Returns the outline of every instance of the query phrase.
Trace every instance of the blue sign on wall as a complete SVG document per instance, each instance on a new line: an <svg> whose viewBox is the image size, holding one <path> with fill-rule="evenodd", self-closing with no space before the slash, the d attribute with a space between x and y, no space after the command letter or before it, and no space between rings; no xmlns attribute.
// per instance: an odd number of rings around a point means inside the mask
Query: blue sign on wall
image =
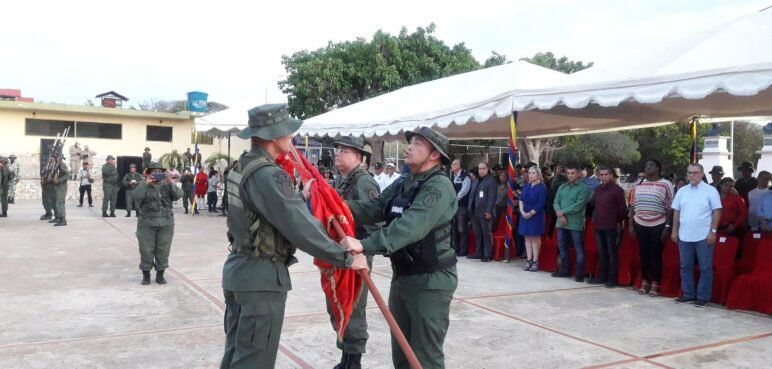
<svg viewBox="0 0 772 369"><path fill-rule="evenodd" d="M188 111L193 112L203 112L201 113L207 112L207 106L208 94L203 92L197 91L188 92L188 100L187 107Z"/></svg>

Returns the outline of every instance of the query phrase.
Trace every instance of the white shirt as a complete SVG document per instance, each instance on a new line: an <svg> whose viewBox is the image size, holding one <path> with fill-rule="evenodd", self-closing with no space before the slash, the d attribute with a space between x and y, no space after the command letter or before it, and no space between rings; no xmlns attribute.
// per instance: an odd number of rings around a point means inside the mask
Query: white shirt
<svg viewBox="0 0 772 369"><path fill-rule="evenodd" d="M679 211L679 240L687 242L695 242L705 240L711 231L712 215L713 210L722 208L720 197L716 188L702 181L696 186L689 184L678 190L672 204L673 209Z"/></svg>
<svg viewBox="0 0 772 369"><path fill-rule="evenodd" d="M92 177L91 176L90 170L85 170L81 168L78 173L78 177L80 178L80 185L82 186L89 185L91 184L88 179Z"/></svg>
<svg viewBox="0 0 772 369"><path fill-rule="evenodd" d="M462 186L461 188L457 194L457 200L461 199L469 193L471 186L471 181L469 176L467 175L462 182ZM457 183L462 172L460 170L458 174L453 173L453 184Z"/></svg>
<svg viewBox="0 0 772 369"><path fill-rule="evenodd" d="M748 225L752 227L759 227L758 215L758 211L763 195L770 191L767 189L760 189L757 187L749 192L748 196L749 206L748 221Z"/></svg>
<svg viewBox="0 0 772 369"><path fill-rule="evenodd" d="M387 175L385 171L380 174L374 176L374 178L379 187L381 192L382 192L395 181L401 176L398 173L394 172L391 176Z"/></svg>

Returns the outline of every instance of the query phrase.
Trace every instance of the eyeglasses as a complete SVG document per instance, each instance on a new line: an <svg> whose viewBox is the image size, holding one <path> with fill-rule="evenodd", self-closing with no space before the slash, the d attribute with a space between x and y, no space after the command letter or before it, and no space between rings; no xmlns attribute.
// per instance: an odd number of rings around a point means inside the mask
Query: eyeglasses
<svg viewBox="0 0 772 369"><path fill-rule="evenodd" d="M696 174L700 174L703 172L699 171L687 171L687 174L693 175Z"/></svg>
<svg viewBox="0 0 772 369"><path fill-rule="evenodd" d="M335 154L342 153L355 153L355 150L348 148L335 148L334 151Z"/></svg>

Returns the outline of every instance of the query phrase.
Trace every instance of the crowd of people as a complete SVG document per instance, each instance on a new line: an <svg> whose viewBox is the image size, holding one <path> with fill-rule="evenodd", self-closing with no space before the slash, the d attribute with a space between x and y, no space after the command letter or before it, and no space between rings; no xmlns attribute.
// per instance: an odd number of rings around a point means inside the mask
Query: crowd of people
<svg viewBox="0 0 772 369"><path fill-rule="evenodd" d="M639 247L641 284L638 293L655 297L660 295L664 243L669 238L678 245L681 260L682 294L676 301L702 307L710 300L712 271L712 247L716 242L717 234L742 238L745 232L770 232L770 211L772 207L771 174L763 170L754 178L755 167L748 161L737 168L742 176L736 180L724 176L723 167L715 166L707 174L713 179L709 185L701 164L690 164L684 178L662 177L662 164L654 158L647 161L627 191L618 183L621 176L620 169L603 166L567 164L541 168L533 163L517 167L511 183L514 187L515 226L512 235L516 250L515 256L527 259L524 271L538 271L542 236L557 238L559 266L552 276L558 278L573 278L578 282L584 282L587 275L593 276L587 282L613 288L617 283L622 232L626 231L636 237ZM450 176L457 192L458 210L454 219L454 239L457 255L490 263L492 256L492 234L504 216L510 179L507 171L500 167L489 169L488 163L482 162L467 172L461 169L461 160L455 160L450 167ZM599 255L597 271L585 269L585 234L589 229L593 232ZM700 280L695 288L693 272L696 261L700 268ZM469 254L469 231L474 233L474 254ZM575 265L570 265L569 247L575 249ZM510 253L505 252L504 262L509 262Z"/></svg>

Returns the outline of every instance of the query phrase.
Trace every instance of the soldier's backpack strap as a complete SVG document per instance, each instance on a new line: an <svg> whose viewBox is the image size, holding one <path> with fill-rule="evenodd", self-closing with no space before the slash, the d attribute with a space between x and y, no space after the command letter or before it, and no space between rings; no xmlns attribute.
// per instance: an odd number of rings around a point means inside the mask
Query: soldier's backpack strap
<svg viewBox="0 0 772 369"><path fill-rule="evenodd" d="M269 165L273 165L270 161L257 159L250 162L241 169L241 161L234 170L230 170L226 180L229 182L227 187L229 206L233 205L242 210L249 216L253 223L250 227L250 231L253 236L257 234L257 232L261 225L262 216L254 209L250 206L246 206L241 196L241 192L244 187L244 183L249 176L258 170Z"/></svg>

